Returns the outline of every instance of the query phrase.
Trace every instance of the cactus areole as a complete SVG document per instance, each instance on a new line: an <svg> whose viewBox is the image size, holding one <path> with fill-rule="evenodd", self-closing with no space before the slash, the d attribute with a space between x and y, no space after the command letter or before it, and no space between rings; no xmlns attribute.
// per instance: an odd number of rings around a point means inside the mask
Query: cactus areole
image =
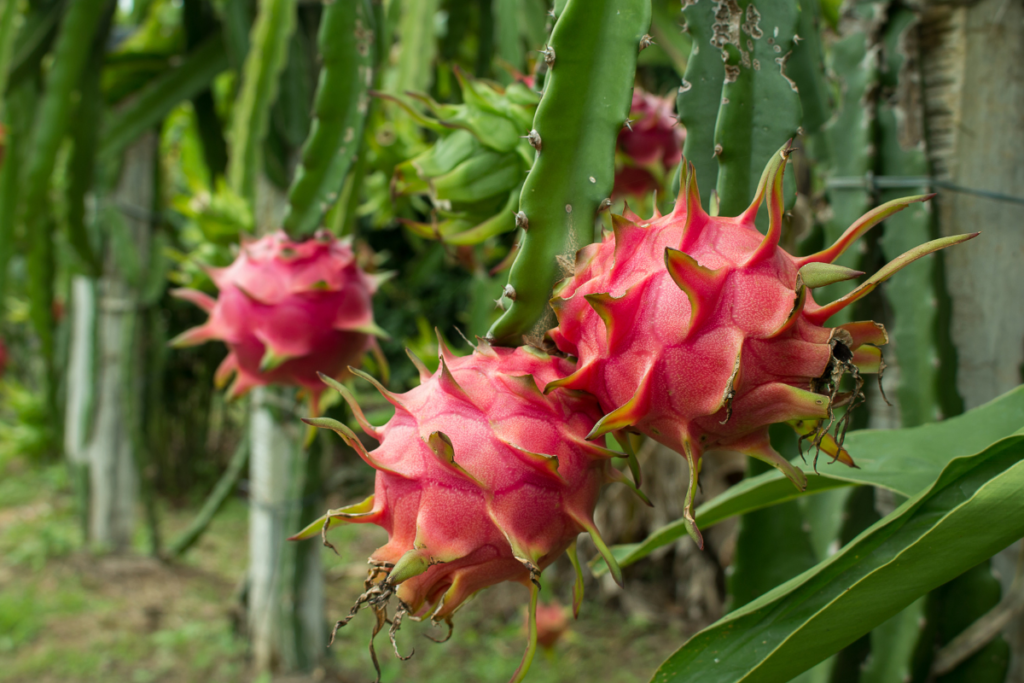
<svg viewBox="0 0 1024 683"><path fill-rule="evenodd" d="M199 306L211 315L205 324L187 331L171 341L173 346L188 346L212 340L223 341L231 351L215 373L218 387L234 377L228 393L231 399L242 395L255 386L271 384L294 385L309 390L315 408L323 387L317 372L339 378L369 350L377 347L373 335L382 333L373 321L371 298L377 287L375 277L360 270L350 244L321 230L311 239L296 243L282 231L244 244L235 262L224 268L207 269L220 293L217 299L194 289L178 289L174 294Z"/></svg>
<svg viewBox="0 0 1024 683"><path fill-rule="evenodd" d="M850 409L863 400L861 373L879 373L884 367L879 347L888 342L884 327L872 321L825 327L829 317L861 298L909 262L974 235L963 235L929 242L896 259L840 300L820 306L809 290L864 274L831 263L863 233L892 213L930 196L912 197L888 203L861 217L831 248L803 258L793 257L778 246L783 214L782 181L789 145L773 155L749 208L738 217L711 217L702 210L692 165L688 165L674 212L645 221L634 215L613 217L614 232L577 253L574 275L562 282L551 302L560 324L549 333L560 350L579 359L575 373L546 387L583 390L597 397L606 414L587 438L618 430L636 430L685 455L691 474L685 517L694 540L703 543L694 521L693 502L703 453L718 448L740 451L776 466L800 488L806 487L806 475L770 447L768 425L787 421L815 446L852 467L854 462L841 445ZM770 224L766 235L754 227L754 217L767 194ZM854 377L853 392L838 390L843 375ZM835 409L848 406L841 419Z"/></svg>
<svg viewBox="0 0 1024 683"><path fill-rule="evenodd" d="M361 503L331 511L292 538L303 539L322 534L326 545L328 529L343 523L373 523L388 531L389 541L371 555L366 591L338 627L347 623L363 605L375 611L374 637L384 626L391 604L391 644L404 618L450 623L463 602L482 589L509 580L530 588L530 640L524 660L513 680L522 680L537 645L536 608L541 571L567 550L578 571L573 608L579 609L583 589L575 549L577 534L588 531L619 579L618 567L595 529L593 512L602 483L626 480L608 461L620 454L585 440L601 413L592 396L563 390L542 394L541 387L572 372L572 362L528 348L493 348L483 341L470 356L454 357L441 345L440 367L432 376L418 360L422 384L404 394L394 395L368 377L395 408L395 416L381 428L369 425L349 392L341 384L330 382L349 403L364 432L381 444L370 452L346 425L325 418L305 420L311 425L333 429L377 471L374 494Z"/></svg>

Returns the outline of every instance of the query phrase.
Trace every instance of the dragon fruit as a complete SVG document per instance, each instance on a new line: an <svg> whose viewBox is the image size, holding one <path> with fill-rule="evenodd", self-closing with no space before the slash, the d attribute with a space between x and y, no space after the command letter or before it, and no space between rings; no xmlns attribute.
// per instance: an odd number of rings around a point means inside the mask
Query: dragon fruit
<svg viewBox="0 0 1024 683"><path fill-rule="evenodd" d="M230 266L206 270L220 291L217 300L196 289L175 289L174 295L195 304L210 314L208 321L179 335L171 342L173 346L189 346L212 340L224 341L231 350L216 372L218 387L235 377L227 394L235 399L255 386L270 384L296 385L309 391L315 411L323 386L317 372L339 378L369 350L377 349L375 336L384 334L373 322L371 299L378 285L378 278L361 270L349 243L320 230L313 239L295 243L283 231L243 244L241 252Z"/></svg>
<svg viewBox="0 0 1024 683"><path fill-rule="evenodd" d="M681 160L685 131L677 122L674 116L675 98L655 96L635 87L632 98L629 126L623 128L618 135L616 167L613 195L617 198L627 197L644 198L663 187L665 179L670 172Z"/></svg>
<svg viewBox="0 0 1024 683"><path fill-rule="evenodd" d="M544 650L552 650L569 628L569 624L565 608L561 604L555 603L542 604L537 606L536 620L538 636L538 643ZM527 628L529 628L529 618L527 618Z"/></svg>
<svg viewBox="0 0 1024 683"><path fill-rule="evenodd" d="M868 321L825 327L828 318L867 294L913 260L976 235L962 235L929 242L895 259L844 297L825 305L817 304L809 290L864 274L831 263L864 233L887 216L932 195L909 197L880 206L854 223L833 246L810 256L794 257L778 247L783 211L782 181L789 145L770 160L751 206L739 217L711 217L702 210L692 165L688 165L674 212L645 221L633 214L613 217L613 234L577 252L574 275L560 283L551 302L560 325L549 333L559 350L578 358L577 371L546 386L583 390L597 397L606 414L587 438L621 430L639 431L685 456L691 475L684 518L696 543L703 545L692 511L702 454L712 449L732 449L769 462L802 489L807 485L804 473L778 454L768 442L768 425L789 421L805 439L851 467L855 463L841 445L850 410L863 399L861 373L878 373L884 368L879 347L888 341L883 325ZM766 194L770 224L765 235L756 230L753 221ZM853 393L838 391L844 373L855 378ZM835 410L845 403L848 409L840 420Z"/></svg>
<svg viewBox="0 0 1024 683"><path fill-rule="evenodd" d="M377 471L375 493L361 503L330 511L292 538L298 540L322 534L326 546L328 529L341 523L373 523L386 529L390 540L371 555L366 590L336 631L367 604L376 614L375 636L386 622L388 602L397 599L390 630L391 644L404 617L447 623L450 630L454 613L470 597L483 588L506 581L520 582L530 589L530 637L526 653L513 681L523 680L537 645L537 601L540 573L566 550L577 571L573 610L578 613L582 595L582 578L575 548L578 534L588 531L620 583L620 571L593 523L593 512L601 485L609 481L629 482L608 460L620 454L584 439L602 415L595 400L578 392L558 391L544 395L539 388L572 372L571 362L530 348L493 348L483 341L470 356L454 357L441 343L439 371L432 374L410 353L421 374L421 385L401 395L392 394L365 373L355 372L372 383L395 408L395 416L383 427L371 426L345 386L325 378L348 402L360 426L381 445L369 452L345 424L326 418L306 419L307 424L333 429Z"/></svg>

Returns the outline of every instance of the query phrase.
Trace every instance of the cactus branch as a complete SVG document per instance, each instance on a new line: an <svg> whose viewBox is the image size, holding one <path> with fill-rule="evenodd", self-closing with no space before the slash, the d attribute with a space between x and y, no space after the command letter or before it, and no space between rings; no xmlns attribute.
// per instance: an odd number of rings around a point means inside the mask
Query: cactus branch
<svg viewBox="0 0 1024 683"><path fill-rule="evenodd" d="M555 321L548 303L554 282L571 274L572 253L593 240L594 218L602 201L611 194L614 172L614 151L617 134L628 116L637 56L641 39L649 31L651 12L650 0L569 0L559 13L547 49L553 58L533 125L544 144L527 178L520 198L520 210L529 222L518 256L512 266L509 281L517 295L515 301L505 301L507 310L489 331L488 338L503 344L519 344L523 336L538 340Z"/></svg>
<svg viewBox="0 0 1024 683"><path fill-rule="evenodd" d="M252 202L255 192L256 179L262 167L261 145L268 128L271 107L276 97L280 73L286 62L289 42L295 25L295 0L260 0L258 15L252 30L250 49L245 62L240 90L231 125L231 138L232 148L227 173L228 183L232 190Z"/></svg>
<svg viewBox="0 0 1024 683"><path fill-rule="evenodd" d="M284 230L294 237L311 233L319 227L324 215L339 197L347 175L359 148L369 106L369 89L373 80L375 56L373 9L367 0L356 0L351 2L336 2L326 6L319 30L318 43L323 64L314 104L314 121L302 150L302 157L289 193L289 205L284 220Z"/></svg>

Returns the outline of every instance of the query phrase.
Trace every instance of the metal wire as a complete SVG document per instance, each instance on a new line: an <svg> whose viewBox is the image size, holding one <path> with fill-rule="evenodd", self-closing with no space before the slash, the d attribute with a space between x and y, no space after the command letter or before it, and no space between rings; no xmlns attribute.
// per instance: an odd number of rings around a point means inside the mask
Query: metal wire
<svg viewBox="0 0 1024 683"><path fill-rule="evenodd" d="M928 176L879 176L869 172L861 177L854 176L836 177L827 180L826 185L827 189L861 189L867 191L882 189L913 188L925 186L939 188L950 191L973 195L994 200L1020 204L1024 204L1024 198L996 192L974 188L970 188L947 181Z"/></svg>

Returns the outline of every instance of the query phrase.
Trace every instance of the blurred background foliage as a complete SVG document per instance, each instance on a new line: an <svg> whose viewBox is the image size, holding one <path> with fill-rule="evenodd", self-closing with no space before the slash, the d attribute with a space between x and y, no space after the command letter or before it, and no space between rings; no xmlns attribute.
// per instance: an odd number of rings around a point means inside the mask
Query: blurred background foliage
<svg viewBox="0 0 1024 683"><path fill-rule="evenodd" d="M179 285L214 292L205 268L229 265L264 211L232 188L228 176L240 144L231 131L259 4L247 0L1 0L0 79L3 158L0 181L0 658L0 680L255 680L244 637L246 478L229 482L230 499L187 554L178 541L242 447L248 413L214 389L213 374L225 351L219 344L169 351L169 338L204 321L202 312L168 293ZM518 235L513 212L534 152L526 136L544 79L543 51L550 23L548 0L391 0L376 3L378 64L358 151L322 222L329 231L352 236L361 266L373 273L394 272L374 300L374 320L391 335L381 342L395 392L419 383L405 348L436 367L436 328L458 354L493 324ZM877 176L928 177L935 164L921 92L921 65L937 10L910 0L801 0L801 35L824 59L790 69L800 86L802 141L787 180L790 206L783 245L806 254L826 244L865 210L917 188L888 189L859 181ZM533 680L643 680L685 637L820 562L901 502L883 490L858 486L779 505L712 528L704 554L683 537L627 570L627 591L618 592L603 578L588 579L602 599L533 672ZM97 351L76 367L73 327L84 306L75 286L102 298L116 280L133 313L129 405L144 524L132 531L133 553L90 559L88 464L75 457L95 414ZM914 426L963 413L946 265L940 256L909 268L905 278L863 300L855 317L887 323L896 344L885 386L897 408L886 413L877 391L855 419L856 428ZM1009 681L1010 644L998 636L951 674L929 677L935 651L1000 602L1004 590L986 562L917 602L887 636L905 645L893 654L869 635L797 680L808 682L899 681ZM311 128L321 62L318 35L325 8L320 3L299 1L256 158L263 188L287 192ZM522 614L502 588L487 606L472 604L452 651L384 665L390 680L449 680L456 661L470 680L503 680L518 660ZM599 523L618 544L636 543L677 518L687 475L678 457L646 443L639 449L656 507L653 513L614 493L602 505ZM701 48L682 27L709 4L654 0L653 45L640 54L636 85L657 96L682 97ZM927 207L902 213L845 264L871 272L900 251L947 230ZM374 539L347 531L341 558L325 557L329 617L346 612ZM350 451L332 442L323 460L320 490L334 507L371 489L373 475ZM317 676L364 676L369 664L359 635L341 632L337 656ZM703 501L761 469L724 455L708 463ZM685 149L698 164L705 199L715 187L711 137L690 125ZM679 172L658 177L658 195L615 196L643 215L672 203ZM372 423L385 422L391 408L363 384L350 384ZM545 599L567 602L569 568L558 564L545 584ZM148 148L141 170L149 194L126 191L122 170ZM73 442L69 405L83 411L85 431ZM793 436L779 433L778 451L797 457ZM915 139L905 142L907 117L918 123ZM326 408L337 419L349 418L337 403ZM620 148L619 168L632 162ZM893 667L879 668L883 650Z"/></svg>

